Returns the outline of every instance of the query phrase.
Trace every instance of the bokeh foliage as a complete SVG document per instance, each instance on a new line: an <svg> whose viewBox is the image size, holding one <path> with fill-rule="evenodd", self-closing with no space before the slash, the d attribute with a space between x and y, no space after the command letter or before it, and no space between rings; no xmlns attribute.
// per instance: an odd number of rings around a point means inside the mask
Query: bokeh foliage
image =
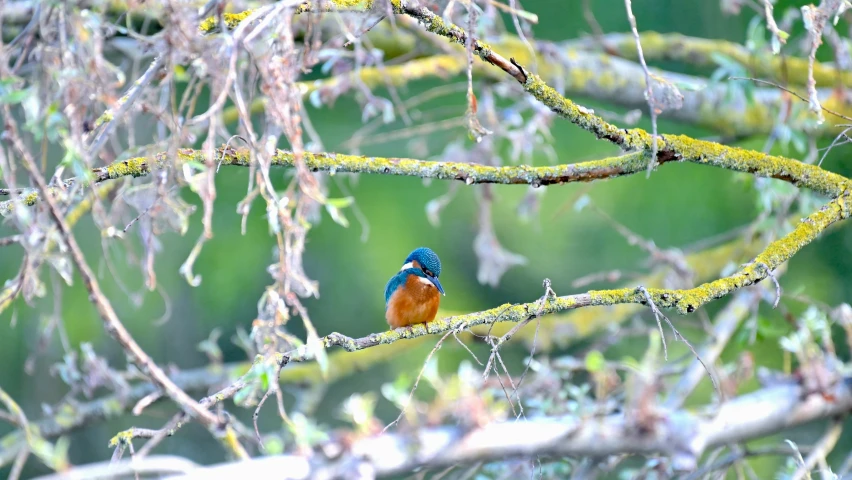
<svg viewBox="0 0 852 480"><path fill-rule="evenodd" d="M356 179L336 177L331 183L331 197L354 196L363 221L347 211L350 226L344 229L326 214L310 233L305 260L306 272L320 284L320 298L305 301L320 335L335 331L356 337L385 329L382 295L384 284L412 248L425 244L440 254L445 269L441 280L447 292L441 306L454 312L483 310L507 302L530 302L542 295L541 280L549 277L557 294L574 293L570 282L589 273L611 270L643 271L646 256L588 209L576 210L573 205L584 195L618 221L662 247L682 247L745 224L758 215L764 194L748 176L700 166L686 164L664 167L647 178L641 175L595 183L552 186L541 190L540 210L525 216L516 213L530 186L495 186L494 221L497 235L507 249L527 257L527 264L512 268L495 288L478 283L473 241L477 231L475 188L463 185L435 227L427 219L426 204L448 191L448 183L407 178L363 175ZM168 297L170 317L161 325L165 301L156 293L144 293L137 303L113 282L103 264L100 233L88 217L74 229L90 261L103 275L104 287L126 326L145 350L162 364L190 368L207 364L207 357L195 347L217 328L223 333L219 343L225 362L244 360L243 351L229 341L239 327L248 330L257 313L257 299L270 279L264 268L272 261L273 243L259 201L249 217L246 235L240 234L240 218L234 207L244 196L248 170L224 167L216 177L217 197L213 224L215 237L205 245L194 271L203 278L200 287L191 288L177 272L201 232L199 200L187 189L182 198L198 207L186 235L164 234L156 266L158 282ZM38 358L32 373L25 373L23 365L35 347L45 317L54 309L50 294L30 308L19 300L0 317L0 382L34 419L39 416L42 403L55 403L65 393L61 383L50 378L49 367L62 358L55 338L46 355ZM852 245L852 233L844 226L825 235L794 257L782 281L785 292L797 292L834 306L852 297L852 262L845 253ZM695 0L638 0L633 2L640 29L744 42L750 15L724 16L717 3ZM318 410L317 420L334 426L342 423L336 408L352 393L377 392L400 373L416 376L430 347L422 346L399 355L394 361L333 383ZM62 296L61 312L72 346L88 342L115 366L125 362L121 351L104 332L79 278ZM69 453L76 464L110 457L105 440L131 424L156 428L174 412L171 404L149 408L142 417L125 416L72 434ZM363 154L422 157L439 154L450 141L472 143L463 127L408 139L381 141L381 134L404 127L400 119L372 134L378 141L360 148ZM575 38L587 31L580 3L527 0L523 8L539 14L540 22L534 29L537 38L557 41ZM332 106L308 107L308 112L329 151L346 152L346 142L362 124L358 105L344 96ZM615 153L613 146L597 141L567 122L555 121L551 130L559 163L572 163ZM190 426L157 449L204 462L220 459L221 448L197 426ZM604 31L626 32L629 28L621 2L591 2ZM750 346L758 364L780 367L782 354L776 340ZM465 112L464 92L459 92L421 105L423 111ZM0 249L0 278L10 278L19 266L20 251L16 246ZM144 292L142 277L136 268L116 260L117 273L133 292ZM460 348L444 348L438 357L441 369L452 373L469 354ZM659 131L705 137L715 133L662 119ZM448 81L422 80L405 86L405 96L413 96L450 82L464 82L461 75ZM844 175L852 173L839 147L829 154L822 167ZM761 321L785 331L783 315L762 306ZM387 422L396 417L397 409L387 400L379 400L375 412ZM506 360L519 366L529 350L520 343L511 347ZM610 355L640 355L644 347L617 346ZM765 139L742 139L737 145L760 149ZM577 97L577 102L594 109L619 109ZM268 430L281 422L270 412L260 422ZM776 146L774 151L801 158L793 146ZM656 66L690 73L695 69L664 62ZM837 453L852 449L849 433L838 444ZM113 259L124 259L120 243L111 241ZM734 359L743 345L733 345L725 356ZM800 314L805 306L790 302L791 313ZM294 323L292 333L304 339L305 332ZM536 156L535 165L546 165L549 158ZM151 125L138 125L139 133L151 132ZM814 428L801 433L809 440L818 429ZM777 2L776 12L795 2ZM274 171L283 186L286 171ZM50 152L60 159L63 152L56 146ZM584 338L567 351L586 345ZM707 307L712 316L720 305ZM649 128L647 117L638 126ZM0 236L9 233L0 225Z"/></svg>

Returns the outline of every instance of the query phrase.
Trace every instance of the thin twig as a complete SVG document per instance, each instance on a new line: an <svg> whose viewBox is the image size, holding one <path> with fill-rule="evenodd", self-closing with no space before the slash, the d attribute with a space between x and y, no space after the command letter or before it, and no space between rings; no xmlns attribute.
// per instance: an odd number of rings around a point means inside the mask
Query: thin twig
<svg viewBox="0 0 852 480"><path fill-rule="evenodd" d="M11 235L11 236L0 238L0 247L3 247L19 243L23 240L23 235Z"/></svg>
<svg viewBox="0 0 852 480"><path fill-rule="evenodd" d="M24 436L26 440L27 447L22 449L18 454L16 458L15 463L10 474L10 479L19 477L31 449L35 448L35 440L30 425L24 412L13 398L0 387L0 403L3 403L10 414L14 415L15 420L14 423L24 432Z"/></svg>
<svg viewBox="0 0 852 480"><path fill-rule="evenodd" d="M183 421L187 416L184 412L180 412L174 415L165 426L155 432L137 453L135 458L146 458L152 450L165 438L172 435L182 425ZM131 434L137 431L131 430Z"/></svg>
<svg viewBox="0 0 852 480"><path fill-rule="evenodd" d="M764 14L768 28L772 34L772 49L774 54L779 54L781 45L786 43L786 40L788 35L779 28L776 23L773 14L774 8L772 4L772 0L762 0L764 7Z"/></svg>
<svg viewBox="0 0 852 480"><path fill-rule="evenodd" d="M810 472L819 461L825 459L834 448L843 430L843 422L844 418L840 417L833 420L824 434L814 446L802 465L797 468L796 472L792 475L791 480L800 480L806 477L810 477ZM822 478L830 478L823 473Z"/></svg>
<svg viewBox="0 0 852 480"><path fill-rule="evenodd" d="M637 287L637 289L644 297L647 304L651 310L655 318L660 334L665 360L668 360L667 353L667 346L664 331L662 325L661 318L665 319L670 324L669 320L659 310L645 287L641 286ZM678 338L677 332L675 329L675 338ZM673 325L672 328L674 330Z"/></svg>
<svg viewBox="0 0 852 480"><path fill-rule="evenodd" d="M48 188L45 180L13 127L7 123L7 134L23 159L23 163L41 193L45 203L61 234L79 271L90 297L103 321L107 332L112 335L138 367L174 401L210 428L219 428L224 425L216 416L200 405L175 384L155 362L143 351L120 321L111 304L100 289L99 283L87 263L81 249L64 217L52 196L48 194Z"/></svg>
<svg viewBox="0 0 852 480"><path fill-rule="evenodd" d="M265 450L261 435L259 431L258 422L259 415L262 408L266 401L272 393L272 389L270 387L260 399L256 408L252 415L252 419L255 433L257 441L261 448Z"/></svg>
<svg viewBox="0 0 852 480"><path fill-rule="evenodd" d="M656 160L658 152L657 125L657 108L651 75L645 60L639 35L636 19L633 13L631 0L625 0L625 6L628 18L635 41L638 57L645 76L646 88L646 98L649 107L652 126L652 134L651 157L652 161L648 165L647 176L650 176L651 172L656 166Z"/></svg>
<svg viewBox="0 0 852 480"><path fill-rule="evenodd" d="M663 314L654 302L648 290L642 286L636 288L644 297L648 305L653 312L659 328L664 351L664 358L668 361L665 339L661 319L665 321L673 331L676 340L679 340L686 344L697 360L704 368L710 377L715 389L718 390L718 386L714 377L710 369L693 346L675 327L668 317Z"/></svg>
<svg viewBox="0 0 852 480"><path fill-rule="evenodd" d="M138 401L131 410L132 414L137 416L141 415L142 411L149 406L159 400L162 396L161 392L157 391L145 396Z"/></svg>
<svg viewBox="0 0 852 480"><path fill-rule="evenodd" d="M459 338L456 332L453 332L453 335L457 342L471 355L478 365L483 366L483 364L470 348L460 339Z"/></svg>
<svg viewBox="0 0 852 480"><path fill-rule="evenodd" d="M353 39L348 40L344 43L342 47L345 48L351 45L355 39L359 37L364 35L374 28L386 18L387 18L387 15L381 15L376 21L371 24L366 28L359 33L358 37L353 37Z"/></svg>
<svg viewBox="0 0 852 480"><path fill-rule="evenodd" d="M734 297L717 316L711 336L712 343L703 347L700 357L710 364L714 364L722 353L735 332L750 311L751 307L760 299L760 295L755 292L742 291L737 293ZM669 394L664 404L669 408L679 408L702 378L706 369L703 363L695 362L679 375L677 383L669 390ZM713 375L709 375L715 388L721 394Z"/></svg>
<svg viewBox="0 0 852 480"><path fill-rule="evenodd" d="M822 34L827 16L827 12L822 12L822 7L827 2L821 2L820 8L813 5L806 5L801 8L803 18L810 41L810 47L808 57L808 72L806 86L808 93L808 101L810 110L816 114L818 123L823 123L824 119L822 113L822 108L819 99L814 76L814 66L816 62L816 53L822 42Z"/></svg>
<svg viewBox="0 0 852 480"><path fill-rule="evenodd" d="M683 480L697 480L705 477L710 473L728 468L737 462L749 457L766 456L780 456L785 457L790 456L792 452L789 447L769 446L764 447L748 448L742 448L723 457L719 460L712 463L708 463L690 474L684 477Z"/></svg>
<svg viewBox="0 0 852 480"><path fill-rule="evenodd" d="M157 203L160 197L156 197L150 205L141 212L134 218L124 227L123 232L126 233L132 226L132 225L138 221L152 209Z"/></svg>
<svg viewBox="0 0 852 480"><path fill-rule="evenodd" d="M162 53L156 56L148 68L139 79L136 80L128 92L118 101L118 110L109 109L96 122L95 127L104 126L93 141L88 150L88 156L92 157L96 156L107 140L117 124L156 75L165 64L165 54Z"/></svg>
<svg viewBox="0 0 852 480"><path fill-rule="evenodd" d="M772 272L772 271L765 263L759 262L756 266L763 266L766 270L766 276L770 278L774 284L775 290L775 299L773 303L773 309L777 308L781 298L782 290L779 282L776 277Z"/></svg>
<svg viewBox="0 0 852 480"><path fill-rule="evenodd" d="M393 426L399 423L404 415L406 410L411 403L415 392L419 384L419 382L428 364L435 352L439 349L446 338L454 332L452 330L445 333L441 339L436 344L425 359L423 366L420 370L413 386L409 393L409 395L397 418L382 429L382 433L384 433Z"/></svg>
<svg viewBox="0 0 852 480"><path fill-rule="evenodd" d="M788 88L771 81L756 78L732 76L728 80L748 80L757 83L766 84L786 92L807 103L808 99L796 92ZM850 117L820 105L821 109L826 112L839 118L852 122L852 117Z"/></svg>

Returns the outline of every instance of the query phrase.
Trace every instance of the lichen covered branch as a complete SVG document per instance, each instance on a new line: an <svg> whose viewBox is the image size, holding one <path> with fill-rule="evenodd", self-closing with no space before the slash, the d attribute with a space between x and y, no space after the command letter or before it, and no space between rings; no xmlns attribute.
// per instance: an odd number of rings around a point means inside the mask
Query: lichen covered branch
<svg viewBox="0 0 852 480"><path fill-rule="evenodd" d="M359 173L408 176L462 181L468 184L492 183L499 184L521 184L539 186L592 181L644 172L648 165L648 153L638 152L597 160L564 165L533 167L524 165L495 167L468 163L436 162L402 158L361 156L331 153L306 153L302 154L308 170L332 173ZM660 163L684 161L747 173L762 177L778 179L833 197L852 189L852 182L844 176L827 171L817 166L778 156L692 139L686 136L662 135L659 158ZM154 170L185 162L203 160L205 154L201 150L179 149L176 159L172 159L164 152L148 157L136 157L92 170L92 183L98 183L117 178L146 176ZM651 149L650 135L643 131L620 130L565 99L553 99L559 104L559 109L578 123L606 137L618 138L621 143L645 150ZM222 147L216 152L221 165L249 166L251 162L250 150ZM294 167L295 158L292 152L280 150L272 157L272 165L282 167ZM20 203L33 206L39 199L38 191L20 191ZM7 215L14 206L14 201L0 202L0 214ZM55 188L48 188L52 194L58 193Z"/></svg>
<svg viewBox="0 0 852 480"><path fill-rule="evenodd" d="M348 351L354 351L426 335L441 334L452 331L460 332L481 325L488 325L500 322L522 322L539 316L587 307L627 304L647 304L645 292L638 288L623 288L612 290L594 290L586 293L555 297L546 301L517 304L505 304L489 310L435 320L429 323L398 329L354 339L338 333L332 333L323 339L325 347L338 346ZM768 277L772 271L796 253L832 224L848 217L852 208L852 197L848 192L824 206L818 211L802 220L792 232L773 242L751 262L734 274L688 289L677 290L653 288L646 289L655 305L661 308L675 309L682 314L690 313L712 301L747 286L753 285ZM303 346L293 351L278 354L278 362L283 363L312 360L314 356L307 347Z"/></svg>
<svg viewBox="0 0 852 480"><path fill-rule="evenodd" d="M640 33L644 56L650 60L678 61L694 66L714 67L718 65L716 60L720 55L732 59L749 70L755 77L787 82L791 85L804 86L808 81L808 59L786 55L780 56L772 55L769 50L755 52L743 45L717 38L699 38L671 32L664 33L649 31ZM602 48L608 52L633 60L638 56L633 36L623 33L608 33L597 39L585 39L569 43L575 47L598 50ZM817 62L814 66L814 78L820 85L830 85L836 82L846 85L852 84L852 72L845 71L827 63Z"/></svg>

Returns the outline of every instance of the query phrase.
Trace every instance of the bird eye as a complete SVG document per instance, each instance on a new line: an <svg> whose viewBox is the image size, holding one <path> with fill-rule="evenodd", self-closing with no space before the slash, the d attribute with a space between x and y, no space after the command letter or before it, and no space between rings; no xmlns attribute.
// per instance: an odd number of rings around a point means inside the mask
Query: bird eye
<svg viewBox="0 0 852 480"><path fill-rule="evenodd" d="M423 272L428 276L434 276L434 274L428 269L423 269Z"/></svg>

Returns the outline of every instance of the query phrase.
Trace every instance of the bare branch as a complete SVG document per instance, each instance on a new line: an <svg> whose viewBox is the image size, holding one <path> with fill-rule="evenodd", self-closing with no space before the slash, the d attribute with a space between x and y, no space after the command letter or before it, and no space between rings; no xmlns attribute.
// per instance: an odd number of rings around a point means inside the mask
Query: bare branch
<svg viewBox="0 0 852 480"><path fill-rule="evenodd" d="M843 195L801 221L793 231L770 244L757 258L735 274L686 290L644 289L657 307L677 309L680 314L691 313L707 303L747 286L753 285L767 277L770 271L788 259L830 225L847 217L852 209L849 195ZM355 339L334 332L324 338L325 347L339 346L350 352L429 334L437 334L500 322L519 322L541 315L591 306L614 305L627 303L642 304L648 301L643 291L635 288L624 288L616 290L591 291L587 293L557 297L543 304L539 302L512 305L508 304L485 311L436 320L424 325L417 325L409 329L399 329ZM313 358L309 348L304 346L294 351L280 354L279 362L305 361Z"/></svg>
<svg viewBox="0 0 852 480"><path fill-rule="evenodd" d="M102 478L106 477L119 478L136 474L149 475L155 475L187 473L194 471L198 466L195 462L181 457L168 455L158 455L141 459L133 459L114 462L102 462L74 467L74 478L81 480ZM40 480L67 480L67 473L57 473L36 477Z"/></svg>
<svg viewBox="0 0 852 480"><path fill-rule="evenodd" d="M716 67L715 55L723 55L748 68L755 77L784 82L791 85L804 86L808 80L808 58L790 56L768 58L760 51L753 51L743 45L717 38L700 38L672 32L662 33L646 31L640 33L640 40L643 45L643 53L647 60L661 60L676 61L695 66ZM591 38L566 42L565 47L573 47L598 51L604 48L609 52L630 59L638 58L633 34L628 33L607 33L599 39ZM848 86L852 80L852 72L840 69L835 65L823 62L816 62L812 73L818 84L829 85L837 81Z"/></svg>
<svg viewBox="0 0 852 480"><path fill-rule="evenodd" d="M173 478L206 478L231 472L245 476L246 472L274 467L287 479L326 478L341 478L354 460L367 466L378 476L399 475L421 467L434 468L456 464L550 455L561 457L602 457L627 454L659 454L671 457L673 469L679 472L694 471L700 456L708 449L739 443L780 432L810 422L843 414L852 410L851 378L832 387L830 400L819 394L809 394L803 386L790 382L781 383L731 400L723 405L711 416L698 415L684 410L657 409L653 429L637 429L633 421L622 413L592 418L569 416L492 423L472 429L468 426L448 426L421 429L408 434L380 434L358 440L348 446L327 447L327 451L343 451L345 455L334 460L317 456L310 465L305 457L285 455L262 457L245 462L204 467ZM80 474L96 466L85 466ZM42 480L58 478L49 476Z"/></svg>
<svg viewBox="0 0 852 480"><path fill-rule="evenodd" d="M764 14L768 28L772 34L772 49L774 54L779 54L780 52L781 45L786 43L786 41L789 36L790 35L778 28L773 15L773 6L771 0L762 0L764 7ZM808 75L812 75L812 71Z"/></svg>
<svg viewBox="0 0 852 480"><path fill-rule="evenodd" d="M738 327L749 312L752 305L760 299L758 292L743 291L736 294L733 298L717 316L712 334L712 343L701 350L700 357L709 365L713 365L719 357ZM679 378L678 382L670 389L668 398L665 404L668 408L679 408L694 389L707 372L705 364L696 360Z"/></svg>
<svg viewBox="0 0 852 480"><path fill-rule="evenodd" d="M548 167L510 166L495 167L453 162L432 162L401 158L366 157L332 153L306 153L304 157L306 167L313 171L364 173L411 176L463 181L467 184L484 183L546 185L591 181L644 172L648 164L648 156L641 152L586 162ZM661 147L661 156L671 155L664 159L658 159L660 163L684 160L781 180L834 197L852 188L852 182L847 178L812 165L785 158L678 136L662 135L671 151ZM149 175L154 169L165 168L171 164L167 151L148 157L137 157L93 169L93 182L98 183L127 176L137 177ZM220 147L216 153L222 165L249 166L252 158L249 150ZM272 166L294 167L295 154L280 149L272 158ZM192 161L204 162L204 151L183 149L178 152L180 163ZM26 205L34 205L40 197L36 192L24 191L21 200ZM7 214L14 207L13 200L0 203L0 214ZM682 149L689 150L689 154L676 153ZM71 184L77 183L75 179L68 179ZM52 187L49 192L57 192Z"/></svg>
<svg viewBox="0 0 852 480"><path fill-rule="evenodd" d="M791 478L793 480L800 480L806 477L810 477L810 472L815 466L820 461L824 462L829 453L833 450L843 430L843 422L841 418L835 418L831 423L825 433L820 439L808 455L803 464L796 471ZM827 471L822 471L822 478L831 478L826 475Z"/></svg>
<svg viewBox="0 0 852 480"><path fill-rule="evenodd" d="M117 108L114 110L111 108L102 114L95 122L95 128L103 126L97 136L92 142L88 151L88 155L92 157L96 156L107 140L118 123L156 75L165 64L165 54L158 54L149 67L139 79L135 82L128 92L117 103Z"/></svg>
<svg viewBox="0 0 852 480"><path fill-rule="evenodd" d="M625 6L629 23L635 40L638 57L644 73L646 86L646 91L645 93L648 104L652 126L652 139L651 158L656 159L658 150L657 137L657 123L658 109L653 87L651 74L646 63L642 50L640 38L636 20L632 8L632 4L631 0L625 0ZM648 175L657 166L652 160L648 167ZM664 350L665 348L665 340L663 339Z"/></svg>
<svg viewBox="0 0 852 480"><path fill-rule="evenodd" d="M7 123L7 133L11 141L22 157L24 165L44 198L46 205L71 253L72 258L79 270L86 288L104 323L105 329L122 347L139 368L145 373L174 401L211 429L223 427L223 422L199 404L176 385L165 373L138 345L120 321L111 304L101 290L98 282L86 261L81 249L76 241L66 220L53 198L49 195L47 184L18 136L13 126Z"/></svg>

